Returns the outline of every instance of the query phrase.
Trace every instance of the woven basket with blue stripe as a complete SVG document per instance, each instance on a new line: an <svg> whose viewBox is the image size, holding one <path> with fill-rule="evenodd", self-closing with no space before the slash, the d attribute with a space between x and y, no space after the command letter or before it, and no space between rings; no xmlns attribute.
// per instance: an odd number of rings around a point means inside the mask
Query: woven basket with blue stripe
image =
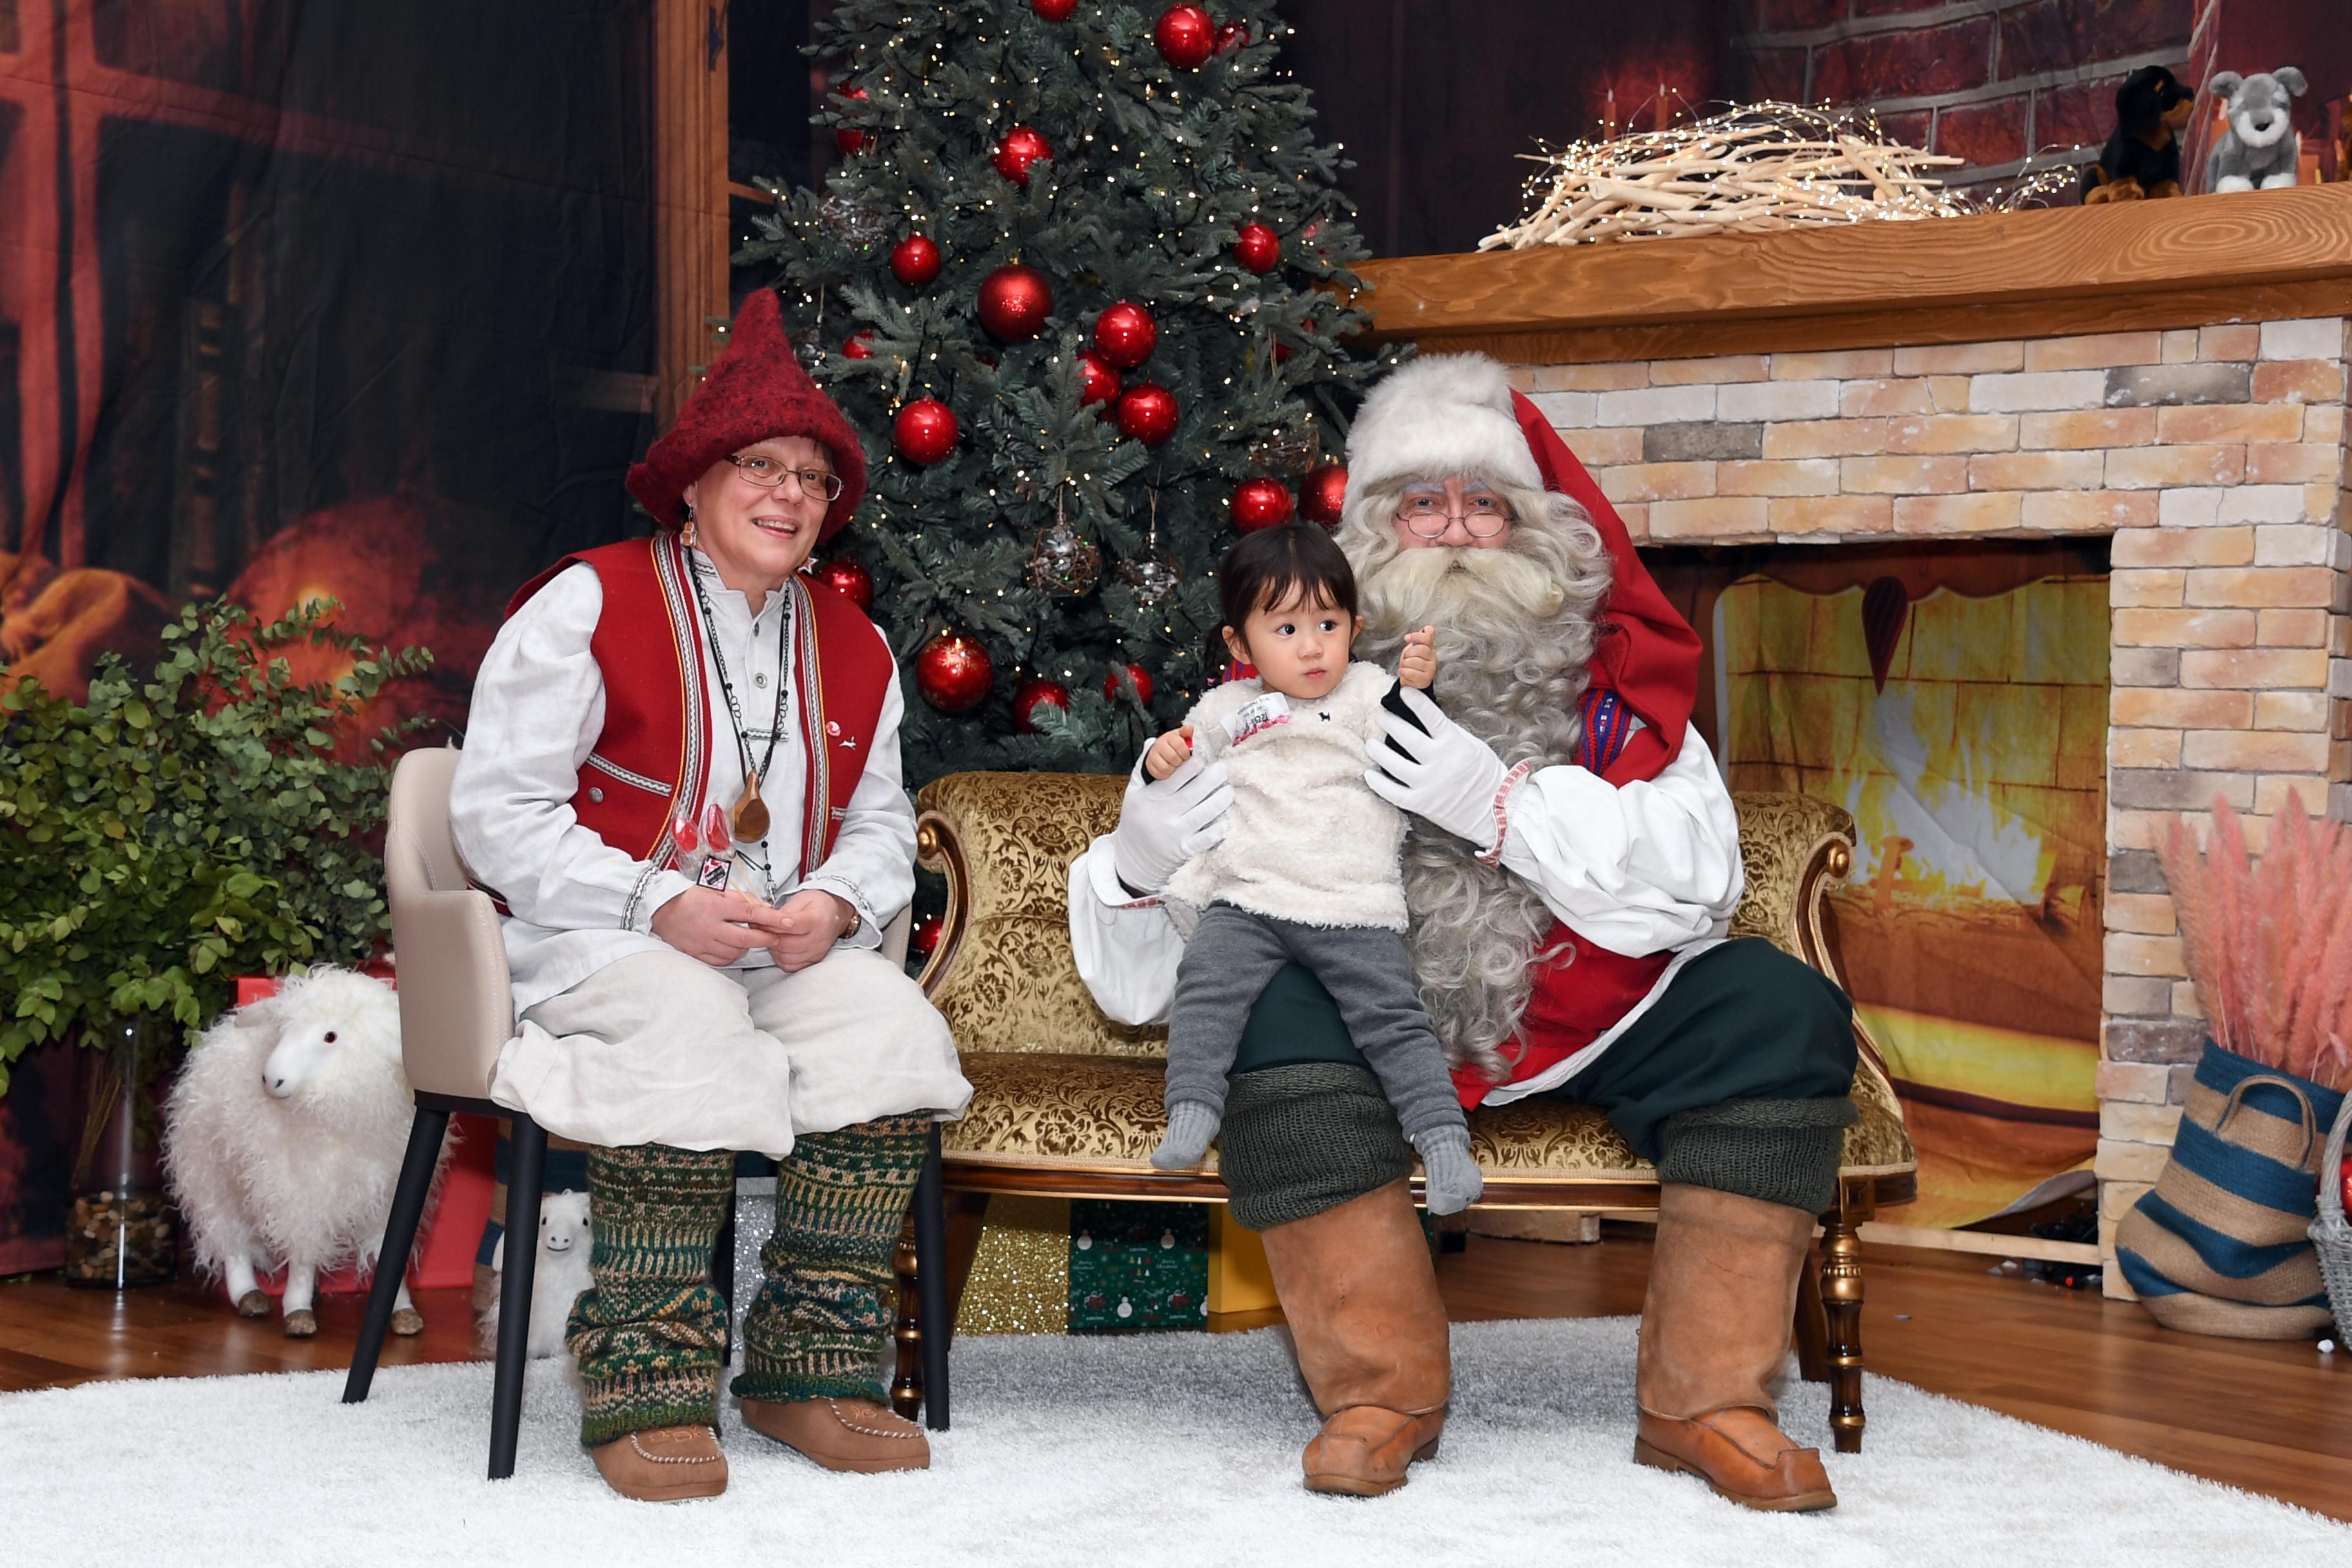
<svg viewBox="0 0 2352 1568"><path fill-rule="evenodd" d="M2327 1325L2328 1300L2309 1232L2316 1209L2317 1173L2327 1131L2344 1103L2344 1094L2232 1052L2209 1040L2195 1072L2169 1160L2156 1184L2122 1220L2116 1237L2117 1264L2152 1317L2168 1328L2239 1338L2308 1338Z"/></svg>

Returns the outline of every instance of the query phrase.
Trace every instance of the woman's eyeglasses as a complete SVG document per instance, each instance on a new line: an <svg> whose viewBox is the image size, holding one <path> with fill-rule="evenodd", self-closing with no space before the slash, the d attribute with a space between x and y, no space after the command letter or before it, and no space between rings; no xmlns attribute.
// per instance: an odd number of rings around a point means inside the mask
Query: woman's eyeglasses
<svg viewBox="0 0 2352 1568"><path fill-rule="evenodd" d="M837 499L845 486L839 476L826 470L812 468L792 468L773 458L757 455L748 456L731 455L725 459L736 468L749 482L763 488L776 488L783 484L787 478L794 479L802 494L821 497L829 501Z"/></svg>

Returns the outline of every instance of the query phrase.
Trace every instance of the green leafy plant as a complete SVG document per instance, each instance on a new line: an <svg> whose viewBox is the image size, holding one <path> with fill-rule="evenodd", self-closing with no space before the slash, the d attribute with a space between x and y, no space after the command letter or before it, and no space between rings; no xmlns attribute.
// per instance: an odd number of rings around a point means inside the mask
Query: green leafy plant
<svg viewBox="0 0 2352 1568"><path fill-rule="evenodd" d="M27 682L0 697L0 1093L12 1061L44 1040L89 1037L101 1019L145 1014L172 1020L193 1034L230 1005L234 976L367 959L388 922L374 837L383 819L389 775L385 744L425 721L387 727L367 743L368 762L341 761L337 748L386 683L426 669L431 655L416 647L390 652L333 629L334 601L317 601L267 626L226 600L184 608L148 679L110 655L79 704ZM296 681L287 655L319 649L349 669L332 680Z"/></svg>

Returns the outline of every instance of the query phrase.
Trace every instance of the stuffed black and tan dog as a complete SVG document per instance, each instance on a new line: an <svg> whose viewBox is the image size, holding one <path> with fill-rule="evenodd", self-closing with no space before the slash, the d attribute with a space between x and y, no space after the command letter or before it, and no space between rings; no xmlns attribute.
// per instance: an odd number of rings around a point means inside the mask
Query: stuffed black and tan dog
<svg viewBox="0 0 2352 1568"><path fill-rule="evenodd" d="M2084 168L2081 188L2084 205L2112 201L2177 196L2181 194L2180 133L2190 117L2195 95L2163 67L2150 65L2134 72L2116 92L2116 125L2096 163Z"/></svg>

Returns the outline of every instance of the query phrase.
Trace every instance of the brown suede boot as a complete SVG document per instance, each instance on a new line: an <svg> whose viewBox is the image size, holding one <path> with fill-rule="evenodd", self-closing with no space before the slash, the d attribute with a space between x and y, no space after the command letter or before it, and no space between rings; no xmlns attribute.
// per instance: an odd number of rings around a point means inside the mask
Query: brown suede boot
<svg viewBox="0 0 2352 1568"><path fill-rule="evenodd" d="M1282 1224L1262 1233L1272 1279L1292 1331L1298 1363L1310 1394L1328 1419L1302 1458L1308 1489L1354 1496L1380 1496L1405 1484L1409 1464L1435 1455L1450 1394L1449 1332L1428 1251L1405 1181L1401 1180L1306 1219Z"/></svg>
<svg viewBox="0 0 2352 1568"><path fill-rule="evenodd" d="M793 1449L827 1469L861 1473L927 1468L930 1460L928 1441L922 1427L872 1400L823 1397L784 1403L745 1398L739 1403L745 1425Z"/></svg>
<svg viewBox="0 0 2352 1568"><path fill-rule="evenodd" d="M713 1428L700 1426L682 1426L634 1432L589 1450L600 1473L614 1492L635 1500L663 1502L720 1495L726 1489L729 1472Z"/></svg>
<svg viewBox="0 0 2352 1568"><path fill-rule="evenodd" d="M1810 1511L1832 1508L1836 1500L1817 1450L1801 1447L1778 1429L1776 1405L1766 1388L1790 1347L1800 1271L1810 1246L1813 1217L1801 1210L1699 1186L1668 1184L1662 1190L1657 1236L1643 1318L1637 1372L1637 1461L1668 1470L1696 1473L1728 1501L1768 1511Z"/></svg>

